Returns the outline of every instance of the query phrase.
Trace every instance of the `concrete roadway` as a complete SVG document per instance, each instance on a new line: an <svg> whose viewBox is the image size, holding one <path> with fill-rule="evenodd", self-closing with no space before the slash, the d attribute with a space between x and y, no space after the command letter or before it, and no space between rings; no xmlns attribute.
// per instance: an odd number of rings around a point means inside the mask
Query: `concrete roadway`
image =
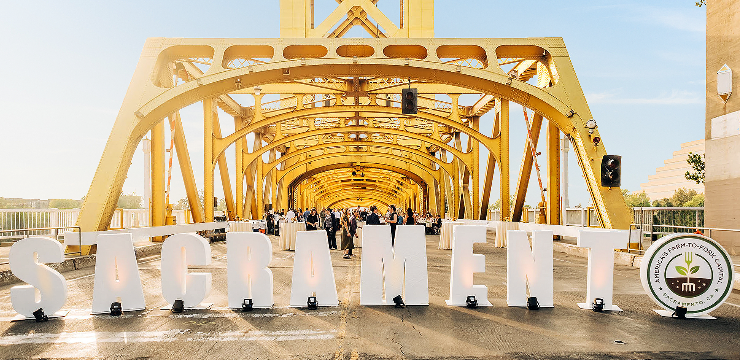
<svg viewBox="0 0 740 360"><path fill-rule="evenodd" d="M340 251L331 251L340 302L340 307L320 308L314 311L288 308L294 252L276 250L271 264L275 286L274 309L241 313L226 309L226 243L213 243L213 264L205 269L213 274L213 289L206 301L214 303L213 308L176 314L161 309L165 304L160 292L159 256L140 260L140 270L148 309L118 317L89 315L93 285L93 268L65 273L70 294L65 308L71 311L65 319L39 323L31 321L9 322L14 315L9 298L10 286L0 287L0 358L87 358L130 359L134 358L217 359L256 358L260 359L395 358L588 359L670 359L740 358L740 294L733 292L727 303L713 313L719 320L679 320L661 317L652 312L657 306L643 293L637 268L619 267L615 268L615 302L626 311L619 313L596 313L578 308L576 303L585 301L586 259L555 252L555 308L536 311L507 307L505 297L505 251L488 244L476 244L476 252L486 255L487 273L475 275L476 284L488 285L492 307L473 309L445 306L449 290L450 251L437 250L438 236L427 236L430 305L404 308L359 306L360 249L356 249L357 256L350 260L342 260ZM276 249L278 239L272 238Z"/></svg>

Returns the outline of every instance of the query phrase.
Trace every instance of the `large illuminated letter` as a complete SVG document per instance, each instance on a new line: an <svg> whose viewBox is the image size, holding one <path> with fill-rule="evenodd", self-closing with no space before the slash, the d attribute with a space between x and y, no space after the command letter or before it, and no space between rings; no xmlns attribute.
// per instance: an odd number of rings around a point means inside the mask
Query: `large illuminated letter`
<svg viewBox="0 0 740 360"><path fill-rule="evenodd" d="M121 234L111 234L99 235L97 242L97 248L92 313L108 313L112 302L121 301L123 311L141 310L145 309L145 301L131 234L125 233Z"/></svg>
<svg viewBox="0 0 740 360"><path fill-rule="evenodd" d="M228 300L229 308L241 308L244 299L252 299L254 308L269 308L274 305L273 296L273 275L268 266L272 258L272 245L268 237L264 234L251 232L228 232L227 237L227 267L228 289Z"/></svg>
<svg viewBox="0 0 740 360"><path fill-rule="evenodd" d="M529 296L536 297L541 307L553 307L553 232L549 230L543 231L533 231L532 240L532 247L531 251L527 231L517 230L508 230L507 235L508 240L507 249L507 306L527 306L527 286L529 290Z"/></svg>
<svg viewBox="0 0 740 360"><path fill-rule="evenodd" d="M42 307L47 315L51 315L60 310L65 303L67 298L66 280L60 273L50 268L42 263L58 263L64 261L64 246L58 241L49 238L34 237L21 240L12 245L9 255L10 270L20 280L29 284L12 287L10 291L11 302L15 311L28 318L33 318L33 312ZM37 301L36 291L38 291L39 296Z"/></svg>
<svg viewBox="0 0 740 360"><path fill-rule="evenodd" d="M450 287L450 299L445 301L447 305L456 306L466 306L467 296L475 296L479 306L492 306L487 297L488 290L485 285L473 285L473 274L485 272L485 255L473 254L473 243L486 243L486 226L476 225L456 225L453 230Z"/></svg>
<svg viewBox="0 0 740 360"><path fill-rule="evenodd" d="M620 307L612 304L613 290L614 249L626 249L629 241L629 235L628 231L616 230L607 231L579 230L578 247L589 248L586 302L577 304L582 308L591 309L594 298L601 298L604 302L604 310L621 311Z"/></svg>
<svg viewBox="0 0 740 360"><path fill-rule="evenodd" d="M202 266L211 264L211 249L207 239L193 233L182 233L167 238L162 246L161 261L161 272L162 294L168 304L173 304L176 299L182 299L186 308L193 308L199 305L206 297L211 289L212 274L208 273L188 273L188 265L195 265Z"/></svg>
<svg viewBox="0 0 740 360"><path fill-rule="evenodd" d="M424 232L424 226L420 225L401 226L397 227L395 246L391 248L390 227L382 225L363 227L363 250L361 268L361 297L360 304L365 305L375 305L392 304L391 299L401 294L406 305L428 305L429 300L428 287L426 248ZM385 280L385 303L382 299L382 292L383 276Z"/></svg>
<svg viewBox="0 0 740 360"><path fill-rule="evenodd" d="M318 306L338 306L338 300L334 275L328 246L327 235L325 231L297 231L290 304L294 307L305 307L308 296L317 296Z"/></svg>

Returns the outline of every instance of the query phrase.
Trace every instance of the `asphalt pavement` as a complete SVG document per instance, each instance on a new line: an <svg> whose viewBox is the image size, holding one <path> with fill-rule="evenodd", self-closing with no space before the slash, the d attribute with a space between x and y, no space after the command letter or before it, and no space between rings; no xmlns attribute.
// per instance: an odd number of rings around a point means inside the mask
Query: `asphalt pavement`
<svg viewBox="0 0 740 360"><path fill-rule="evenodd" d="M274 276L275 307L244 313L227 309L226 266L226 243L212 243L212 265L196 269L213 273L213 289L205 302L214 304L209 310L190 310L178 315L162 309L166 304L161 294L160 256L140 259L139 263L147 306L145 311L127 313L120 317L90 315L94 267L63 273L68 281L67 317L42 323L30 321L10 322L15 315L10 302L10 285L0 287L0 358L203 359L449 359L740 359L740 293L734 290L726 303L712 313L716 320L680 320L660 317L652 311L658 307L644 294L636 267L615 267L615 303L625 311L616 313L598 313L578 308L577 303L585 301L587 259L560 253L554 253L555 307L536 311L506 306L506 252L489 244L475 244L475 252L486 255L486 274L475 274L475 283L488 286L492 306L473 309L445 306L449 294L450 250L437 250L438 236L427 236L430 305L395 308L391 306L359 306L361 248L351 260L342 259L341 251L331 251L340 306L311 310L288 307L294 252L275 250L271 266ZM272 237L273 248L277 249L277 238Z"/></svg>

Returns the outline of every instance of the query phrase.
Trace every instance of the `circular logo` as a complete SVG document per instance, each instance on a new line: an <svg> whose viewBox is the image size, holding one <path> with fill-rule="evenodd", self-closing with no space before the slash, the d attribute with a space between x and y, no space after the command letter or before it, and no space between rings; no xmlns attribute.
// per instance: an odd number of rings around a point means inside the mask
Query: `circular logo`
<svg viewBox="0 0 740 360"><path fill-rule="evenodd" d="M676 307L682 306L687 308L689 314L701 314L708 313L720 306L730 294L732 289L734 269L729 256L723 247L710 238L696 234L674 234L662 238L651 246L646 252L641 263L640 270L642 284L646 292L654 301L667 310L674 311Z"/></svg>

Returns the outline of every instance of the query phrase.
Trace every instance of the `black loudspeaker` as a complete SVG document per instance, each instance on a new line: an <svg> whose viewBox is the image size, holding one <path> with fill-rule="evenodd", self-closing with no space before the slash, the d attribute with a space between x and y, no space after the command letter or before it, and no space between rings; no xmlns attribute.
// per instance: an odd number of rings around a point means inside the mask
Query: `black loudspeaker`
<svg viewBox="0 0 740 360"><path fill-rule="evenodd" d="M113 316L121 316L122 314L122 304L119 302L113 302L110 307L110 315Z"/></svg>
<svg viewBox="0 0 740 360"><path fill-rule="evenodd" d="M417 101L417 88L408 88L406 89L402 89L401 103L402 109L402 114L417 114L418 110Z"/></svg>
<svg viewBox="0 0 740 360"><path fill-rule="evenodd" d="M615 155L604 155L601 166L601 186L606 187L621 187L621 156Z"/></svg>
<svg viewBox="0 0 740 360"><path fill-rule="evenodd" d="M184 310L184 304L183 300L179 299L178 299L174 301L171 311L174 313L182 313Z"/></svg>

